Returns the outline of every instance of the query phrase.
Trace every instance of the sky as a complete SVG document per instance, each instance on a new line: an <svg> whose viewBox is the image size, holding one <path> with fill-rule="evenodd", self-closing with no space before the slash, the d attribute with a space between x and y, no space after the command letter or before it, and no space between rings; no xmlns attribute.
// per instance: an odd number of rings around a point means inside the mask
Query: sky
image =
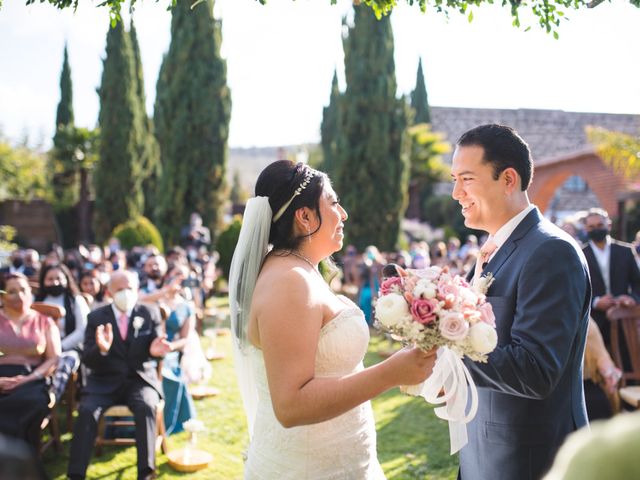
<svg viewBox="0 0 640 480"><path fill-rule="evenodd" d="M491 5L475 8L473 22L453 11L448 19L429 8L425 14L401 1L392 16L398 94L409 94L415 84L418 59L422 58L430 104L436 106L490 108L535 108L585 112L628 113L640 114L640 62L636 53L640 40L640 10L621 0L578 12L570 11L559 29L559 41L539 28L529 16L522 20L533 27L528 31L513 27L508 9ZM229 141L230 147L279 146L318 142L323 107L328 103L333 72L337 69L341 87L345 89L342 43L342 17L351 11L350 0L340 0L333 7L328 0L268 0L266 7L253 0L218 0L213 13L223 21L222 55L226 59L233 106ZM50 147L59 95L59 82L64 44L68 44L73 85L76 125L91 128L96 127L99 105L96 89L100 83L109 13L96 1L82 0L76 14L70 9L61 12L46 4L25 5L25 0L5 0L0 10L0 130L15 143L28 136L32 145ZM141 0L133 14L139 38L145 78L148 112L152 115L157 74L170 42L170 13L165 10L170 0Z"/></svg>

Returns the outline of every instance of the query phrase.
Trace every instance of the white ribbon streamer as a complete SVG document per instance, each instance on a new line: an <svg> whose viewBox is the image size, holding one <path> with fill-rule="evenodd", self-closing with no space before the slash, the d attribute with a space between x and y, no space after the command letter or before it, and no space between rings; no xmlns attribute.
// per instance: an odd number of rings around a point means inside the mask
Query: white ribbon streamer
<svg viewBox="0 0 640 480"><path fill-rule="evenodd" d="M409 395L422 396L427 402L438 405L445 402L445 406L435 408L434 411L437 416L449 422L450 442L450 453L453 454L457 452L468 443L466 425L476 416L478 405L478 399L477 388L468 370L459 356L447 347L439 347L437 354L437 359L431 376L425 381L417 385L405 386L402 390ZM468 412L465 412L470 392L471 398L471 404Z"/></svg>

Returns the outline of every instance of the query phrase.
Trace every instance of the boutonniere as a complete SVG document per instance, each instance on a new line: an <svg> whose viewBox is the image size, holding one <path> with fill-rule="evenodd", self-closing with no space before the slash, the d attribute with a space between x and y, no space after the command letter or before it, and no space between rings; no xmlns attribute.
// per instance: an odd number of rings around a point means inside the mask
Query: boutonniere
<svg viewBox="0 0 640 480"><path fill-rule="evenodd" d="M488 292L489 287L491 286L495 279L495 278L491 272L486 273L488 274L483 275L476 281L474 286L478 292L484 295Z"/></svg>
<svg viewBox="0 0 640 480"><path fill-rule="evenodd" d="M142 327L144 323L144 318L140 316L135 316L137 317L134 317L132 325L133 325L134 331L134 337L137 338L138 334L138 332Z"/></svg>

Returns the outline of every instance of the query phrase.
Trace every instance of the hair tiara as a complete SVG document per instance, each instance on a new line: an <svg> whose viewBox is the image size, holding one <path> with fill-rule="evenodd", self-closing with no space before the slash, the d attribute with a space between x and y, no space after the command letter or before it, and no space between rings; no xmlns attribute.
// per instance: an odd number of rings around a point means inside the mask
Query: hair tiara
<svg viewBox="0 0 640 480"><path fill-rule="evenodd" d="M272 222L274 223L278 221L296 197L301 194L303 190L307 187L311 180L315 175L314 171L310 168L307 168L304 178L302 182L291 197L278 211L273 217Z"/></svg>

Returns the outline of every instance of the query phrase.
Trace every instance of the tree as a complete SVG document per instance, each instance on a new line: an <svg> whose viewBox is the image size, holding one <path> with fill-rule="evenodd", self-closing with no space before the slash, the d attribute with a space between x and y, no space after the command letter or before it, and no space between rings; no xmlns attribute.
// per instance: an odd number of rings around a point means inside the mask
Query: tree
<svg viewBox="0 0 640 480"><path fill-rule="evenodd" d="M337 151L340 132L340 95L337 76L337 72L334 70L329 105L323 108L323 116L321 126L321 139L323 158L322 165L322 169L331 176L336 170Z"/></svg>
<svg viewBox="0 0 640 480"><path fill-rule="evenodd" d="M389 16L378 21L370 10L361 6L355 6L354 24L348 28L348 36L344 38L346 90L341 101L343 106L335 179L337 190L350 217L347 242L352 243L361 250L371 243L383 250L393 249L397 242L400 229L400 222L406 207L408 172L407 140L404 132L409 120L409 109L405 100L395 98L397 88L395 74L393 34Z"/></svg>
<svg viewBox="0 0 640 480"><path fill-rule="evenodd" d="M76 203L78 197L76 172L73 166L73 149L70 156L65 154L69 152L65 147L67 127L73 127L74 122L73 95L71 72L68 59L68 50L65 44L63 58L63 63L60 78L60 99L57 109L56 116L55 133L53 139L54 150L50 158L49 165L52 187L54 209L57 213L70 208Z"/></svg>
<svg viewBox="0 0 640 480"><path fill-rule="evenodd" d="M241 182L240 174L239 170L235 169L233 174L231 187L229 196L231 201L232 205L237 205L244 204L251 195L246 191Z"/></svg>
<svg viewBox="0 0 640 480"><path fill-rule="evenodd" d="M430 109L428 101L428 96L424 79L422 64L422 60L420 58L417 73L416 84L411 96L411 107L415 110L414 123L417 124L425 123L427 124L431 123L431 118Z"/></svg>
<svg viewBox="0 0 640 480"><path fill-rule="evenodd" d="M161 172L159 146L155 137L154 132L153 119L147 115L146 106L146 100L144 76L141 57L136 28L132 19L129 33L132 47L134 66L134 76L136 84L136 96L139 103L138 108L144 115L145 120L143 130L138 148L138 152L143 171L144 178L142 184L142 189L144 193L144 207L145 215L149 217L153 216L156 203L156 195Z"/></svg>
<svg viewBox="0 0 640 480"><path fill-rule="evenodd" d="M106 239L115 226L128 220L137 217L142 213L144 200L142 186L145 170L140 154L141 146L144 142L147 122L146 112L142 111L138 93L139 84L136 79L133 51L130 37L121 22L110 28L107 34L106 49L101 85L99 89L100 104L99 123L101 130L101 140L99 150L99 157L93 177L96 197L94 218L95 232L98 240Z"/></svg>
<svg viewBox="0 0 640 480"><path fill-rule="evenodd" d="M620 132L610 131L603 128L593 127L587 127L586 131L588 140L594 144L598 155L617 173L629 180L640 181L640 135L631 135Z"/></svg>
<svg viewBox="0 0 640 480"><path fill-rule="evenodd" d="M174 244L178 241L179 226L188 222L189 215L196 210L201 214L204 224L210 228L214 236L222 217L221 212L225 190L225 175L227 155L231 100L226 78L226 62L220 57L221 25L213 16L213 1L207 0L192 5L191 1L179 2L172 11L171 33L172 37L169 49L163 60L158 80L155 108L155 126L161 153L162 174L156 221L168 245Z"/></svg>
<svg viewBox="0 0 640 480"><path fill-rule="evenodd" d="M410 127L407 132L411 142L410 157L409 204L406 214L406 218L416 218L422 221L432 221L431 212L425 208L427 203L434 192L434 187L437 183L449 180L450 170L449 166L443 163L442 156L452 150L449 143L445 141L442 134L432 132L430 126L424 122Z"/></svg>
<svg viewBox="0 0 640 480"><path fill-rule="evenodd" d="M567 10L574 10L596 7L604 2L604 0L534 0L530 2L523 2L519 0L502 0L500 5L510 9L514 26L521 27L519 16L524 9L525 14L532 14L538 21L539 26L557 37L556 27L560 25L561 20L566 17ZM423 13L429 6L437 12L448 15L452 10L467 15L470 21L473 19L471 8L495 3L495 0L445 0L406 0L410 5L417 4ZM363 3L371 7L378 17L391 13L398 0L354 0L354 4ZM97 5L109 7L111 16L114 23L120 19L120 9L125 0L105 0ZM61 9L66 8L77 8L78 0L26 0L26 4L41 3L47 2ZM627 0L632 5L640 8L640 0ZM165 0L166 5L175 6L178 0ZM136 4L136 0L130 0L131 9ZM267 4L269 0L256 0L263 4ZM333 3L337 0L324 0Z"/></svg>
<svg viewBox="0 0 640 480"><path fill-rule="evenodd" d="M0 137L0 201L11 199L30 201L35 198L45 198L49 195L48 189L46 161L46 157L32 150L26 146L13 146L6 140Z"/></svg>

